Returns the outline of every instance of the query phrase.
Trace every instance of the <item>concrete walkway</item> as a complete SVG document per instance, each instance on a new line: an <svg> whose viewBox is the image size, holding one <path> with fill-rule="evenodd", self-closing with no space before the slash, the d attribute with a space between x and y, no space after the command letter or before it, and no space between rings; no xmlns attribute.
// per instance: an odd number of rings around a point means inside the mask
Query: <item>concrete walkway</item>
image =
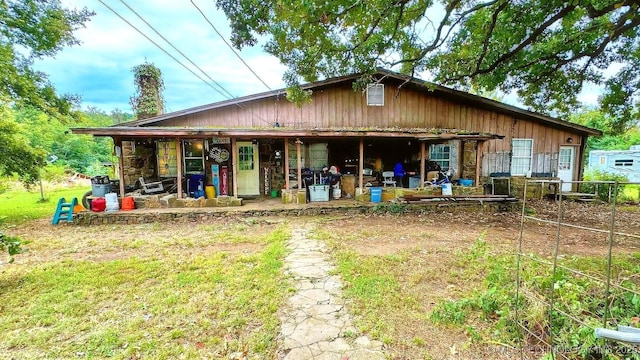
<svg viewBox="0 0 640 360"><path fill-rule="evenodd" d="M280 311L281 327L281 342L280 359L287 360L365 360L385 359L382 349L382 343L378 341L371 341L365 336L358 336L350 315L347 312L341 291L342 285L340 277L328 274L334 267L328 262L324 244L307 238L308 228L298 228L293 231L292 238L287 244L291 252L285 261L285 268L296 290L295 294L290 298L286 307Z"/></svg>

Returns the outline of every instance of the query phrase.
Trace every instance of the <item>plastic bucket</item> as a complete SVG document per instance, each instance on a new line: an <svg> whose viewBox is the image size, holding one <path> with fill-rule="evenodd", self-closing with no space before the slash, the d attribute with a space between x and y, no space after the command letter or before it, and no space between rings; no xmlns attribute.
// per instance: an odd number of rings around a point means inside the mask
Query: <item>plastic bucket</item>
<svg viewBox="0 0 640 360"><path fill-rule="evenodd" d="M277 198L279 194L279 190L275 189L271 190L270 194L272 198Z"/></svg>
<svg viewBox="0 0 640 360"><path fill-rule="evenodd" d="M120 209L118 201L118 198L116 193L106 193L105 198L106 204L105 211L116 211Z"/></svg>
<svg viewBox="0 0 640 360"><path fill-rule="evenodd" d="M206 187L205 185L205 190L206 198L208 199L212 199L216 197L216 195L215 186L211 185L207 185Z"/></svg>
<svg viewBox="0 0 640 360"><path fill-rule="evenodd" d="M332 194L334 199L340 199L341 197L341 189L339 188L334 188L333 190L333 194Z"/></svg>
<svg viewBox="0 0 640 360"><path fill-rule="evenodd" d="M135 202L133 197L124 197L122 200L122 209L123 211L136 209L135 208Z"/></svg>
<svg viewBox="0 0 640 360"><path fill-rule="evenodd" d="M442 195L445 196L452 196L452 187L451 183L445 183L441 185L442 191Z"/></svg>
<svg viewBox="0 0 640 360"><path fill-rule="evenodd" d="M382 200L382 188L378 187L371 187L370 190L370 201L373 203L380 203Z"/></svg>

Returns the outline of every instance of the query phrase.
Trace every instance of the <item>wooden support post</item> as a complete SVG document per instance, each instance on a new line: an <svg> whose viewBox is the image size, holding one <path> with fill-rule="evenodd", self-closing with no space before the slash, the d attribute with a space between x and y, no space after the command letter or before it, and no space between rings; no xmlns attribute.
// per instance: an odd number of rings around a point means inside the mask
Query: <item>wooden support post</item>
<svg viewBox="0 0 640 360"><path fill-rule="evenodd" d="M233 177L232 182L233 196L236 197L238 196L238 181L237 183L238 175L238 156L237 139L232 137L231 141L232 155L232 175Z"/></svg>
<svg viewBox="0 0 640 360"><path fill-rule="evenodd" d="M176 140L177 168L177 190L178 194L177 199L181 199L183 194L182 183L183 171L182 173L183 168L182 164L183 162L182 157L183 159L182 152L181 139L176 137L175 142Z"/></svg>
<svg viewBox="0 0 640 360"><path fill-rule="evenodd" d="M302 142L300 139L296 139L296 143L297 161L297 175L298 189L302 188L302 167L301 160L302 162L301 155L301 146Z"/></svg>
<svg viewBox="0 0 640 360"><path fill-rule="evenodd" d="M420 172L420 182L419 187L423 187L424 185L426 175L425 171L426 157L426 146L425 142L421 142L420 149L420 154L421 152L420 159L421 157Z"/></svg>
<svg viewBox="0 0 640 360"><path fill-rule="evenodd" d="M284 167L285 185L285 189L290 190L289 169L289 145L288 140L286 137L284 140Z"/></svg>
<svg viewBox="0 0 640 360"><path fill-rule="evenodd" d="M475 182L476 186L480 186L480 178L481 166L483 150L484 145L484 141L477 141L476 146L476 165Z"/></svg>
<svg viewBox="0 0 640 360"><path fill-rule="evenodd" d="M362 190L364 186L363 185L363 178L364 158L364 138L360 138L359 149L359 167L358 171L359 175L359 186Z"/></svg>
<svg viewBox="0 0 640 360"><path fill-rule="evenodd" d="M118 169L119 189L120 197L123 198L125 197L125 193L124 172L124 164L122 148L122 141L120 137L114 138L114 142L116 149L116 154L118 157Z"/></svg>

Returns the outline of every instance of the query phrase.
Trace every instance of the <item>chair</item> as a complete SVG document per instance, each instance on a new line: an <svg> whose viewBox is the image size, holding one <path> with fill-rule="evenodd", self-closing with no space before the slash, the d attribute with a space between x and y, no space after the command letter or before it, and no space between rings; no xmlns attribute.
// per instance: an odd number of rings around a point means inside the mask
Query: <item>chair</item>
<svg viewBox="0 0 640 360"><path fill-rule="evenodd" d="M164 187L162 182L161 181L153 182L145 182L142 176L141 178L140 176L139 180L142 187L144 193L149 194L160 192L164 192Z"/></svg>
<svg viewBox="0 0 640 360"><path fill-rule="evenodd" d="M392 171L384 171L382 172L383 182L383 186L386 187L387 185L391 185L394 187L396 186L396 182L394 179L394 172Z"/></svg>

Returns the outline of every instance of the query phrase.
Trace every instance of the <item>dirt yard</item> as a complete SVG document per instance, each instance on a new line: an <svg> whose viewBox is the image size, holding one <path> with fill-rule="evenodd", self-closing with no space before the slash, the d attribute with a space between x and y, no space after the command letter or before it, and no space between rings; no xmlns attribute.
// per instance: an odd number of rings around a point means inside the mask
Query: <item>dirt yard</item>
<svg viewBox="0 0 640 360"><path fill-rule="evenodd" d="M394 338L387 341L389 353L393 359L450 359L513 358L513 354L502 354L491 344L470 344L468 330L432 325L427 317L437 302L447 299L454 299L483 283L480 274L463 274L456 266L455 253L469 248L480 238L485 240L493 254L515 254L520 236L521 213L509 213L447 212L395 215L365 215L357 217L293 218L273 218L251 219L232 217L205 226L186 223L134 225L113 227L105 226L80 227L68 225L50 226L47 220L30 222L5 230L7 234L33 240L28 246L30 252L16 257L16 263L23 264L68 260L108 261L146 254L151 257L155 252L147 244L148 238L162 238L166 246L161 250L176 249L189 253L204 253L221 251L250 252L260 248L263 244L229 241L223 244L207 241L207 233L213 229L228 228L227 237L235 231L246 231L245 223L260 223L268 228L280 223L289 223L293 227L300 222L315 222L322 231L333 234L332 241L342 250L351 250L364 258L403 255L405 259L388 271L398 279L402 289L413 295L417 294L418 303L410 311L381 315L392 330ZM564 255L604 256L607 252L611 211L610 206L566 202L564 213L564 222L583 227L597 228L603 232L563 227L560 234L559 252ZM547 257L552 255L557 235L557 226L528 219L524 225L521 251ZM640 210L638 206L618 207L615 219L615 232L640 235ZM558 218L557 206L555 202L532 202L525 211L530 216L554 221ZM639 252L640 244L637 239L617 235L614 242L614 252Z"/></svg>

